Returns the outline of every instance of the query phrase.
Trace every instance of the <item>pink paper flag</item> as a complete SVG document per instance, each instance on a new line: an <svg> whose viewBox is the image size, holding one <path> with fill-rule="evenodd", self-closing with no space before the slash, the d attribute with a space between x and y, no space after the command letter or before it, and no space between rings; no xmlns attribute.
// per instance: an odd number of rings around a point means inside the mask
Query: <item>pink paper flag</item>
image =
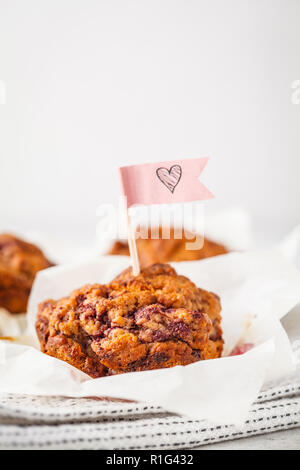
<svg viewBox="0 0 300 470"><path fill-rule="evenodd" d="M179 160L155 163L121 167L120 172L123 193L127 198L127 207L137 204L149 205L152 204L175 203L204 200L214 198L213 194L200 182L199 177L208 162L209 158L198 158L194 159Z"/></svg>

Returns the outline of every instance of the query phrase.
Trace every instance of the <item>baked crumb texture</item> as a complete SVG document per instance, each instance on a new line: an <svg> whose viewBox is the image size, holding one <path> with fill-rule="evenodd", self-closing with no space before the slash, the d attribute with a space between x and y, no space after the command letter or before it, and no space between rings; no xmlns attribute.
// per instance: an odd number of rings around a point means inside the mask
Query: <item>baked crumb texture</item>
<svg viewBox="0 0 300 470"><path fill-rule="evenodd" d="M178 365L185 365L201 360L221 357L223 346L220 314L221 308L219 298L214 294L200 289L186 277L179 276L170 265L156 264L142 270L139 276L133 277L131 268L126 270L109 284L105 285L95 284L73 291L70 296L57 301L47 300L39 305L36 328L42 352L65 361L94 378L120 373L172 367Z"/></svg>
<svg viewBox="0 0 300 470"><path fill-rule="evenodd" d="M219 255L225 254L229 251L224 246L207 239L204 240L203 247L200 249L187 250L185 244L195 242L195 237L189 236L182 236L184 237L176 240L174 229L170 229L170 239L162 239L162 229L161 227L157 230L159 239L151 239L151 234L148 230L148 238L144 239L138 238L136 241L139 258L142 267L146 267L155 263L163 263L175 261L180 261L197 260L211 257ZM113 255L125 255L129 256L129 249L127 241L116 241L112 247L108 254Z"/></svg>
<svg viewBox="0 0 300 470"><path fill-rule="evenodd" d="M36 273L41 270L49 267L53 264L49 262L40 249L33 245L8 234L2 234L0 237L0 307L4 308L13 313L22 313L26 312L28 299L30 292Z"/></svg>

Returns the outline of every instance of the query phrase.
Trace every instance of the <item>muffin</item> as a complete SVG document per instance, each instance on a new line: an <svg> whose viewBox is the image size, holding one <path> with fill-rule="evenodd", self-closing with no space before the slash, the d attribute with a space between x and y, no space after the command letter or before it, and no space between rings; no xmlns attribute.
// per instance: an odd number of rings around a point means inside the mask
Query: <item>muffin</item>
<svg viewBox="0 0 300 470"><path fill-rule="evenodd" d="M22 313L26 312L28 299L35 276L37 272L52 265L39 248L13 236L8 234L2 234L0 237L0 306L6 309L12 313Z"/></svg>
<svg viewBox="0 0 300 470"><path fill-rule="evenodd" d="M162 239L162 228L160 227L158 231L159 235L159 239L151 239L151 234L149 229L147 239L137 238L136 243L141 266L146 267L152 264L160 262L164 263L167 262L198 260L224 254L225 254L229 251L224 246L205 238L201 249L186 250L186 243L191 243L195 241L195 237L189 238L183 234L183 238L179 239L176 239L174 233L174 229L170 229L170 239ZM125 255L129 256L129 249L127 241L116 241L112 247L108 254L113 255Z"/></svg>
<svg viewBox="0 0 300 470"><path fill-rule="evenodd" d="M122 373L172 367L178 365L185 365L202 360L221 357L223 346L221 323L221 305L217 295L198 288L188 278L178 275L170 265L156 264L142 270L138 277L133 276L131 268L127 269L110 283L105 285L95 284L85 286L72 292L68 297L57 300L47 300L39 305L36 324L36 330L43 352L69 363L94 378Z"/></svg>

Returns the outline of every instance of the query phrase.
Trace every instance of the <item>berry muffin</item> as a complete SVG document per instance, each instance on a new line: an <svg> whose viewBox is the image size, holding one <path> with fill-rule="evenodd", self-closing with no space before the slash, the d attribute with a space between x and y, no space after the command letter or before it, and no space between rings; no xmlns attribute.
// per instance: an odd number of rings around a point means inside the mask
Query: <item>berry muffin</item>
<svg viewBox="0 0 300 470"><path fill-rule="evenodd" d="M216 295L200 289L186 277L178 275L170 265L156 264L142 270L137 277L133 277L131 268L125 271L107 285L93 284L74 291L68 297L57 300L47 300L39 305L36 328L42 352L67 362L94 378L121 373L172 367L178 365L185 365L201 360L217 358L221 356L223 345L221 325L220 300Z"/></svg>
<svg viewBox="0 0 300 470"><path fill-rule="evenodd" d="M162 228L160 227L158 232L159 234L159 239L151 239L151 235L149 230L147 239L137 238L136 243L141 266L146 267L152 264L160 262L168 262L198 260L224 254L225 254L229 251L224 246L207 239L204 240L202 249L186 250L186 243L191 243L195 241L195 237L191 238L184 236L180 239L176 239L174 233L174 229L170 229L170 239L162 239ZM113 255L125 255L129 256L129 249L127 241L116 241L108 254Z"/></svg>
<svg viewBox="0 0 300 470"><path fill-rule="evenodd" d="M0 237L0 306L6 309L12 313L22 313L26 312L28 299L35 276L38 271L49 267L53 264L49 262L40 249L33 245L8 234L2 234Z"/></svg>

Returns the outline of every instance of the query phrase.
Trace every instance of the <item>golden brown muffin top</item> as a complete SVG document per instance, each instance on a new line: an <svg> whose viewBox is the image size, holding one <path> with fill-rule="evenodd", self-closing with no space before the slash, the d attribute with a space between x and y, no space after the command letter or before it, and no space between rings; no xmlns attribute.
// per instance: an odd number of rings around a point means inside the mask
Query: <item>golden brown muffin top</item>
<svg viewBox="0 0 300 470"><path fill-rule="evenodd" d="M202 351L203 357L210 356L209 336L215 336L217 327L217 339L221 341L220 317L220 301L216 295L197 288L195 284L183 276L178 276L175 270L169 265L157 264L142 270L137 277L133 277L131 268L127 269L107 285L96 284L88 285L74 291L67 297L57 301L51 300L40 303L37 324L37 329L43 351L64 359L93 376L106 373L93 370L96 366L87 365L87 361L75 358L73 346L67 345L65 338L80 347L80 353L76 353L76 358L85 354L95 362L95 354L99 363L114 373L122 371L137 370L136 360L142 361L139 367L144 368L148 359L148 368L155 367L149 365L149 355L167 346L161 346L161 342L170 343L171 350L180 348L189 351L187 361L197 360L198 356L193 353L194 349ZM175 358L169 363L175 365ZM135 360L135 366L131 365Z"/></svg>
<svg viewBox="0 0 300 470"><path fill-rule="evenodd" d="M219 314L219 299L216 295L197 288L195 284L186 277L177 275L176 271L169 265L156 264L142 270L138 276L134 277L131 268L127 269L108 284L104 285L97 284L87 285L74 291L67 297L57 301L49 300L41 304L41 309L50 308L52 312L52 318L59 321L63 320L65 326L76 317L82 325L87 333L94 335L101 334L103 330L103 318L109 327L124 327L130 329L134 324L132 314L143 307L155 304L159 304L168 309L173 308L178 309L183 308L192 312L201 312L214 318L213 313L215 309Z"/></svg>

